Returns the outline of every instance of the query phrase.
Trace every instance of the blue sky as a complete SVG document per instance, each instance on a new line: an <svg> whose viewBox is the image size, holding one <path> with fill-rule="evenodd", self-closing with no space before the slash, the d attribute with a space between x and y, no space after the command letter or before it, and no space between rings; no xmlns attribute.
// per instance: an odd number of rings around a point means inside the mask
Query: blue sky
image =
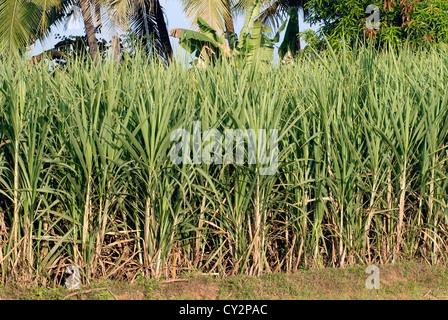
<svg viewBox="0 0 448 320"><path fill-rule="evenodd" d="M49 35L42 41L37 41L31 48L31 55L35 55L52 48L59 40L54 38L56 34L67 35L84 35L84 25L81 18L79 21L73 21L65 31L63 25L53 26ZM168 29L177 28L191 28L191 23L184 15L179 1L175 0L160 0L165 12L168 24ZM317 26L312 26L312 27L303 21L303 16L300 14L300 30L310 29L317 30ZM243 17L237 17L235 24L235 30L238 34L241 29L243 21ZM175 52L179 52L181 50L177 43L177 39L171 38L172 45ZM101 37L107 40L111 40L107 28L103 28ZM302 41L302 49L306 43Z"/></svg>

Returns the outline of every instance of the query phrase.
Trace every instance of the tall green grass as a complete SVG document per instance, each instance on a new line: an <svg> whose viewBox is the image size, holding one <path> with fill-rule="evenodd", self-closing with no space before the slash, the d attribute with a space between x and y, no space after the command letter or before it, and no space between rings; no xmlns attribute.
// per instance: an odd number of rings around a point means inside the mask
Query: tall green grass
<svg viewBox="0 0 448 320"><path fill-rule="evenodd" d="M188 68L180 64L166 68L156 62L149 63L139 55L118 66L106 61L95 66L72 60L65 69L50 71L45 63L33 66L15 57L0 57L0 273L2 282L43 280L59 284L65 265L75 263L81 267L84 281L100 278L135 279L139 274L149 277L170 277L197 270L204 272L258 274L312 267L395 262L400 259L420 258L432 263L446 263L448 215L448 48L442 47L426 51L390 50L381 53L362 47L358 51L299 58L290 66L255 65L238 69L223 62L208 68ZM194 121L201 121L202 131L213 128L223 133L225 129L279 129L279 168L275 175L261 176L259 164L233 164L174 164L170 161L171 131L182 127L192 134Z"/></svg>

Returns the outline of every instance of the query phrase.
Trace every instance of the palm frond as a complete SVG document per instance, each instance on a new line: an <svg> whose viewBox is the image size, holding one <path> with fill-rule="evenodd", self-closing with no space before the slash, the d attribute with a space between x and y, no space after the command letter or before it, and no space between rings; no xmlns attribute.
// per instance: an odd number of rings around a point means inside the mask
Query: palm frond
<svg viewBox="0 0 448 320"><path fill-rule="evenodd" d="M308 14L308 10L306 8L306 3L309 1L303 0L278 0L265 7L260 15L259 20L271 26L276 27L281 24L288 12L290 8L295 8L302 9L306 18Z"/></svg>
<svg viewBox="0 0 448 320"><path fill-rule="evenodd" d="M41 16L39 24L39 32L41 33L45 33L48 28L51 24L50 16L53 9L59 9L61 4L61 0L32 0L31 2L35 4L36 7L40 10L41 14Z"/></svg>
<svg viewBox="0 0 448 320"><path fill-rule="evenodd" d="M12 51L20 50L30 44L33 40L37 38L37 31L42 15L42 11L32 2L21 0L2 0L0 3L0 46L4 46Z"/></svg>
<svg viewBox="0 0 448 320"><path fill-rule="evenodd" d="M148 54L158 54L164 61L168 62L172 56L172 48L170 44L168 32L162 8L158 0L138 0L134 1L126 0L112 0L107 3L107 10L110 17L109 27L118 27L125 31L128 25L140 40L142 45Z"/></svg>
<svg viewBox="0 0 448 320"><path fill-rule="evenodd" d="M230 0L181 0L183 10L185 13L187 18L192 21L192 27L196 29L197 25L196 22L199 17L203 18L213 29L223 32L225 29L225 21L232 18L232 14L230 8Z"/></svg>

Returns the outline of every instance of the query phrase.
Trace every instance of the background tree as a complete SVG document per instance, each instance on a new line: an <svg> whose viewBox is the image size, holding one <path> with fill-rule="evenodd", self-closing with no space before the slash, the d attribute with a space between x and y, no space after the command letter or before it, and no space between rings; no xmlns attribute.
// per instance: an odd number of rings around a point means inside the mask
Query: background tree
<svg viewBox="0 0 448 320"><path fill-rule="evenodd" d="M279 49L279 54L282 59L287 55L294 56L301 49L300 42L298 35L300 31L299 24L299 14L302 10L304 17L307 17L309 13L306 7L308 0L277 0L264 10L259 19L270 25L278 26L285 16L285 15L289 15L289 22L285 33L285 39Z"/></svg>
<svg viewBox="0 0 448 320"><path fill-rule="evenodd" d="M421 45L433 42L446 42L448 34L448 2L443 0L412 1L408 0L381 0L377 1L365 0L357 0L348 2L336 0L310 0L306 6L310 12L307 21L314 24L318 23L323 24L318 33L312 34L320 40L310 39L310 43L315 43L321 46L324 44L323 36L327 37L331 45L337 48L343 39L352 44L357 39L369 39L379 46L387 42L399 43L407 41L412 45ZM367 6L374 4L380 9L380 24L379 29L366 29L366 18L370 15L365 13Z"/></svg>
<svg viewBox="0 0 448 320"><path fill-rule="evenodd" d="M85 28L88 49L93 59L97 62L99 49L98 40L96 35L104 24L110 26L110 21L115 20L120 21L115 27L120 26L127 30L130 26L138 37L143 43L148 52L152 51L157 53L168 63L172 59L173 53L168 34L167 27L159 0L139 0L133 1L121 0L0 0L0 46L7 48L11 51L23 51L34 42L47 36L51 26L66 19L70 12L73 5L79 6ZM119 56L119 46L118 39L112 27L115 55ZM103 19L101 7L108 17Z"/></svg>
<svg viewBox="0 0 448 320"><path fill-rule="evenodd" d="M225 31L235 32L233 20L234 16L232 10L238 2L231 0L181 0L183 10L186 14L187 18L192 21L192 26L197 27L197 19L201 18L214 29L221 33Z"/></svg>
<svg viewBox="0 0 448 320"><path fill-rule="evenodd" d="M94 23L94 19L95 21L94 14L98 11L92 11L99 5L98 0L78 0L74 2L74 3L80 6L84 23L88 44L90 49L90 53L95 63L98 59L98 46L96 36L96 29Z"/></svg>
<svg viewBox="0 0 448 320"><path fill-rule="evenodd" d="M48 33L49 27L59 16L62 0L0 0L0 45L6 48L10 51L16 51L21 50L35 41Z"/></svg>
<svg viewBox="0 0 448 320"><path fill-rule="evenodd" d="M167 64L172 60L173 53L168 34L167 27L159 0L138 0L134 1L122 0L78 0L73 3L80 5L85 26L88 43L92 57L96 59L98 51L98 42L95 35L98 30L104 25L112 35L112 46L115 59L118 60L120 53L120 47L118 35L119 31L131 29L136 34L138 39L142 42L148 53L154 52L164 59ZM103 19L101 11L102 6L107 17Z"/></svg>
<svg viewBox="0 0 448 320"><path fill-rule="evenodd" d="M197 22L200 17L209 25L220 34L224 32L231 34L235 33L233 19L238 15L246 15L251 9L257 1L253 0L181 0L183 9L187 16L192 22L192 26L199 27ZM289 39L295 39L289 44L288 48L294 53L300 49L300 42L296 36L299 31L298 18L299 11L302 10L306 16L308 12L306 8L307 0L279 0L275 1L269 0L260 0L261 13L256 19L277 29L289 14L290 20L287 30L287 34L295 34ZM231 46L230 39L228 44ZM297 22L297 26L293 23Z"/></svg>
<svg viewBox="0 0 448 320"><path fill-rule="evenodd" d="M119 24L122 27L126 29L130 27L140 40L148 53L157 53L168 65L173 58L173 52L162 7L159 0L138 0L134 1L122 0L105 0L107 10Z"/></svg>

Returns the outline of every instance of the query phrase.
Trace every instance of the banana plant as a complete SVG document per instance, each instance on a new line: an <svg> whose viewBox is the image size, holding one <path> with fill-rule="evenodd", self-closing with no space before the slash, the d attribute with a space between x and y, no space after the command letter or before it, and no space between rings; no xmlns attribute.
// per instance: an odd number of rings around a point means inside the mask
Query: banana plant
<svg viewBox="0 0 448 320"><path fill-rule="evenodd" d="M171 36L179 39L179 43L186 51L195 56L195 64L202 66L206 64L212 64L223 57L235 62L239 65L246 63L250 64L254 61L255 57L264 62L271 63L274 57L274 45L279 42L280 34L285 28L287 21L283 23L273 38L269 38L267 34L273 33L271 28L263 25L263 22L258 20L260 13L260 2L256 1L252 7L247 12L244 23L239 36L235 33L228 31L219 36L217 30L213 29L205 20L200 17L196 20L200 30L198 31L177 28L170 31Z"/></svg>

